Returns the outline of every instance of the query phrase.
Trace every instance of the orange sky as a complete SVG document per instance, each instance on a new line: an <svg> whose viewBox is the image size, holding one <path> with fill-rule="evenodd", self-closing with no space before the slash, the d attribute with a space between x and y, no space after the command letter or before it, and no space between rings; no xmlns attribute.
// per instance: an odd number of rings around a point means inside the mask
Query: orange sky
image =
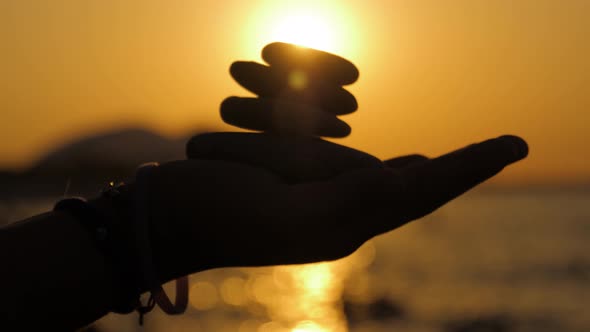
<svg viewBox="0 0 590 332"><path fill-rule="evenodd" d="M585 0L552 1L544 0L498 1L460 0L449 2L435 0L393 1L369 0L317 1L335 22L347 22L337 27L339 53L355 62L361 70L361 80L350 88L358 98L360 107L357 113L342 118L353 126L353 136L337 142L366 150L382 158L414 152L436 155L471 142L506 133L519 134L530 142L531 158L507 171L500 180L507 182L550 182L590 180L590 71L590 2ZM92 0L2 0L0 6L0 164L12 167L25 167L48 148L82 134L117 126L140 124L170 135L184 134L194 128L217 126L224 129L218 114L219 103L230 94L246 94L228 75L229 64L236 59L259 60L258 54L273 23L272 14L282 18L302 1Z"/></svg>

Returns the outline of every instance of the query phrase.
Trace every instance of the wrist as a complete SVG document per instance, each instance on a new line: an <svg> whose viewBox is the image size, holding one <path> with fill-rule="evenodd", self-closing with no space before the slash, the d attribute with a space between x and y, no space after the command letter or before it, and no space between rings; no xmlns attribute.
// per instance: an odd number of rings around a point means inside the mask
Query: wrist
<svg viewBox="0 0 590 332"><path fill-rule="evenodd" d="M119 247L124 246L125 252L133 252L132 261L128 263L139 269L139 261L144 253L137 251L136 242L138 236L136 227L138 209L147 210L146 213L150 220L143 221L149 223L152 229L155 223L153 212L155 202L148 202L140 206L137 205L138 195L137 191L138 189L136 183L126 183L108 190L101 195L87 202L97 209L102 211L112 219L118 234L115 240L121 243ZM163 249L169 246L163 242L162 237L155 231L150 232L148 240L151 245L154 266L156 270L156 277L162 283L166 282L181 276L174 267L174 265L169 264L168 254ZM150 286L144 283L139 270L137 272L138 280L138 290L142 293L146 292L150 290Z"/></svg>
<svg viewBox="0 0 590 332"><path fill-rule="evenodd" d="M117 313L131 313L139 304L139 295L145 291L145 286L141 284L140 272L137 263L139 253L135 250L134 239L134 196L135 186L131 184L117 184L112 183L97 197L88 201L87 205L102 219L102 223L95 230L95 241L108 262L108 271L113 289L114 296L111 310Z"/></svg>

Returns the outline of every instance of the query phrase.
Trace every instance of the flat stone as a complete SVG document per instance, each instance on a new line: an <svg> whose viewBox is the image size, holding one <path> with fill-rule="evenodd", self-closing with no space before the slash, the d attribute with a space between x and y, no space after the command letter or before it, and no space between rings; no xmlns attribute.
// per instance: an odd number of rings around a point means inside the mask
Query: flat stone
<svg viewBox="0 0 590 332"><path fill-rule="evenodd" d="M313 105L293 102L282 99L229 97L222 102L220 111L222 119L227 123L245 129L264 131L275 133L282 136L293 136L297 135L308 136L345 137L350 134L352 128L332 114L325 112Z"/></svg>
<svg viewBox="0 0 590 332"><path fill-rule="evenodd" d="M196 159L219 160L244 163L270 170L281 176L290 183L299 183L303 181L315 181L328 179L334 176L354 169L367 168L383 168L384 164L377 158L363 152L314 137L287 137L268 134L236 132L218 132L197 135L191 138L187 144L186 154L189 159ZM259 156L266 156L264 159Z"/></svg>
<svg viewBox="0 0 590 332"><path fill-rule="evenodd" d="M339 56L326 52L313 49L280 42L275 42L264 47L262 51L262 59L272 66L288 69L298 69L310 73L314 76L325 77L326 80L340 85L353 84L359 78L359 71L353 63Z"/></svg>
<svg viewBox="0 0 590 332"><path fill-rule="evenodd" d="M352 94L338 85L321 80L319 77L310 77L304 72L288 72L254 62L237 61L233 63L230 68L230 73L235 80L246 89L263 98L278 98L315 105L317 105L325 111L337 115L348 114L357 110L358 106L356 99Z"/></svg>

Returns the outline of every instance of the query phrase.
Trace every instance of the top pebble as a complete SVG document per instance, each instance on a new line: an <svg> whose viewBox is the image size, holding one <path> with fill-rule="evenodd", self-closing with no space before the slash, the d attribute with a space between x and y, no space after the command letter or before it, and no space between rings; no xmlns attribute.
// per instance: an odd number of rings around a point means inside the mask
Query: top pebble
<svg viewBox="0 0 590 332"><path fill-rule="evenodd" d="M276 42L266 45L262 51L262 58L270 65L278 68L293 69L299 69L316 75L320 75L326 80L341 85L346 85L354 83L359 78L359 72L355 65L349 61L336 55L322 51L317 50L280 42Z"/></svg>

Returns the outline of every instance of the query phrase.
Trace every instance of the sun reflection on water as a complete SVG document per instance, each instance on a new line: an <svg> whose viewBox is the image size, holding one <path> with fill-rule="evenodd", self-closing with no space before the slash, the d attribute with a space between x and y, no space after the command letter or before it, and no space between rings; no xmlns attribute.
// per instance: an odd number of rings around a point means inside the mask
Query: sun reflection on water
<svg viewBox="0 0 590 332"><path fill-rule="evenodd" d="M312 321L305 321L300 323L294 328L293 328L291 332L328 332L329 330L322 327Z"/></svg>
<svg viewBox="0 0 590 332"><path fill-rule="evenodd" d="M369 242L354 254L346 258L333 262L325 262L312 264L289 266L278 266L273 268L270 274L255 276L249 284L254 298L265 307L269 318L273 324L263 324L257 332L271 331L276 332L322 332L326 331L343 332L348 331L346 319L343 312L343 298L345 282L352 276L363 272L372 261L374 257L374 246Z"/></svg>
<svg viewBox="0 0 590 332"><path fill-rule="evenodd" d="M357 301L367 293L366 267L374 260L374 245L369 242L350 256L337 261L300 265L278 266L267 268L254 268L236 269L241 275L226 275L206 280L194 280L191 289L190 299L193 311L209 311L214 308L229 309L246 314L245 319L233 329L244 332L348 332L348 325L343 310L344 297L351 298ZM349 287L351 282L355 283L356 287Z"/></svg>
<svg viewBox="0 0 590 332"><path fill-rule="evenodd" d="M330 263L320 263L322 264L307 265L303 266L295 272L296 277L299 281L303 290L307 292L311 296L321 296L328 292L333 280L333 276Z"/></svg>

